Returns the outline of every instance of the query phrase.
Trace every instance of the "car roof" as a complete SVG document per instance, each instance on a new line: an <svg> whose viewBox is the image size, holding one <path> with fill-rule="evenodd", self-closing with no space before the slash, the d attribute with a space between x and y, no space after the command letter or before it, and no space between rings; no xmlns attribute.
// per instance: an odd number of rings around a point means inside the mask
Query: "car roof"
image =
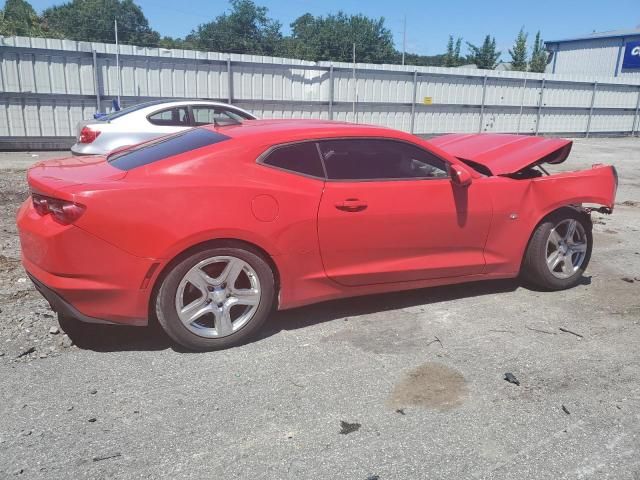
<svg viewBox="0 0 640 480"><path fill-rule="evenodd" d="M177 99L175 100L167 100L157 101L145 103L145 107L150 106L174 106L188 104L203 104L219 106L223 106L240 109L240 107L230 104L223 102L210 100L196 99Z"/></svg>
<svg viewBox="0 0 640 480"><path fill-rule="evenodd" d="M237 106L222 102L208 100L192 99L181 99L177 100L156 100L147 102L143 102L135 105L130 105L124 109L123 113L113 112L111 114L115 119L124 117L130 115L141 116L145 116L151 113L162 109L186 105L207 105L224 107L233 110L241 111L253 116L251 113Z"/></svg>
<svg viewBox="0 0 640 480"><path fill-rule="evenodd" d="M286 120L251 120L238 125L220 126L209 125L202 127L219 132L229 137L239 139L248 138L253 142L274 144L328 138L353 137L375 137L405 139L416 139L413 136L400 131L384 127L335 121L311 119L288 119Z"/></svg>
<svg viewBox="0 0 640 480"><path fill-rule="evenodd" d="M131 107L136 106L142 108L161 105L175 105L186 104L201 103L233 107L238 108L233 105L223 102L211 100L201 99L188 99L162 99L142 102L128 106Z"/></svg>

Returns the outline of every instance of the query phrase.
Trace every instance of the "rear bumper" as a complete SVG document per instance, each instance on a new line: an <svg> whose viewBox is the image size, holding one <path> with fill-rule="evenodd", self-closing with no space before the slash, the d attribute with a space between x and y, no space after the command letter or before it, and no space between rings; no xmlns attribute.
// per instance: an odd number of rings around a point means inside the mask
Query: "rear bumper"
<svg viewBox="0 0 640 480"><path fill-rule="evenodd" d="M62 225L54 221L49 215L42 217L32 208L32 203L29 198L19 210L17 220L22 252L22 261L25 269L33 280L37 288L56 310L91 323L114 323L132 325L146 325L148 321L150 290L146 285L145 278L156 261L152 259L136 257L73 225Z"/></svg>
<svg viewBox="0 0 640 480"><path fill-rule="evenodd" d="M34 276L27 272L34 285L36 288L48 302L52 310L60 315L67 316L86 323L101 324L113 324L116 322L112 322L87 316L79 311L57 293L35 278Z"/></svg>

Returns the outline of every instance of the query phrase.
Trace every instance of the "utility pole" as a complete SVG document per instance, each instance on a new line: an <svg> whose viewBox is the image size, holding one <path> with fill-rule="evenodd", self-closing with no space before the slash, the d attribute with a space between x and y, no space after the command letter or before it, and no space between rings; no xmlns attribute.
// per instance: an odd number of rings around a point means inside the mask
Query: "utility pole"
<svg viewBox="0 0 640 480"><path fill-rule="evenodd" d="M406 43L406 15L404 16L403 27L403 35L402 54L402 65L405 65L405 61Z"/></svg>
<svg viewBox="0 0 640 480"><path fill-rule="evenodd" d="M115 38L116 50L116 59L117 81L117 96L118 108L121 108L121 80L120 76L119 57L118 29L117 20L118 19L114 19Z"/></svg>

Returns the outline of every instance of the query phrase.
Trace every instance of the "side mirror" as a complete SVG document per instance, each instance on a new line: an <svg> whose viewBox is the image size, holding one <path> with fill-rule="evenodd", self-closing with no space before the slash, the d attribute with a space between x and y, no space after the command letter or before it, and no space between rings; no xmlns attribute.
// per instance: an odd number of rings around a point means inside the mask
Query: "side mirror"
<svg viewBox="0 0 640 480"><path fill-rule="evenodd" d="M462 187L466 187L472 183L472 176L470 172L464 168L460 166L456 165L451 165L450 172L451 180L454 184Z"/></svg>

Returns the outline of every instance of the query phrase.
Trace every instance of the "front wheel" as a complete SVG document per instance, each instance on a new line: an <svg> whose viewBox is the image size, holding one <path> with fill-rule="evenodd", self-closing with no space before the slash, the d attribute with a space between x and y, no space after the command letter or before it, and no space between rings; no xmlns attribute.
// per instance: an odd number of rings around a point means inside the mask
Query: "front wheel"
<svg viewBox="0 0 640 480"><path fill-rule="evenodd" d="M522 276L529 282L538 287L549 290L560 290L570 288L577 285L589 262L591 255L593 243L591 222L588 216L573 209L563 209L549 216L539 224L532 236L525 255L522 270Z"/></svg>
<svg viewBox="0 0 640 480"><path fill-rule="evenodd" d="M275 285L273 272L267 262L256 252L247 249L230 246L202 250L191 255L178 262L164 279L156 297L156 312L159 322L170 337L179 344L191 350L201 351L221 349L237 345L255 333L264 322L272 309Z"/></svg>

